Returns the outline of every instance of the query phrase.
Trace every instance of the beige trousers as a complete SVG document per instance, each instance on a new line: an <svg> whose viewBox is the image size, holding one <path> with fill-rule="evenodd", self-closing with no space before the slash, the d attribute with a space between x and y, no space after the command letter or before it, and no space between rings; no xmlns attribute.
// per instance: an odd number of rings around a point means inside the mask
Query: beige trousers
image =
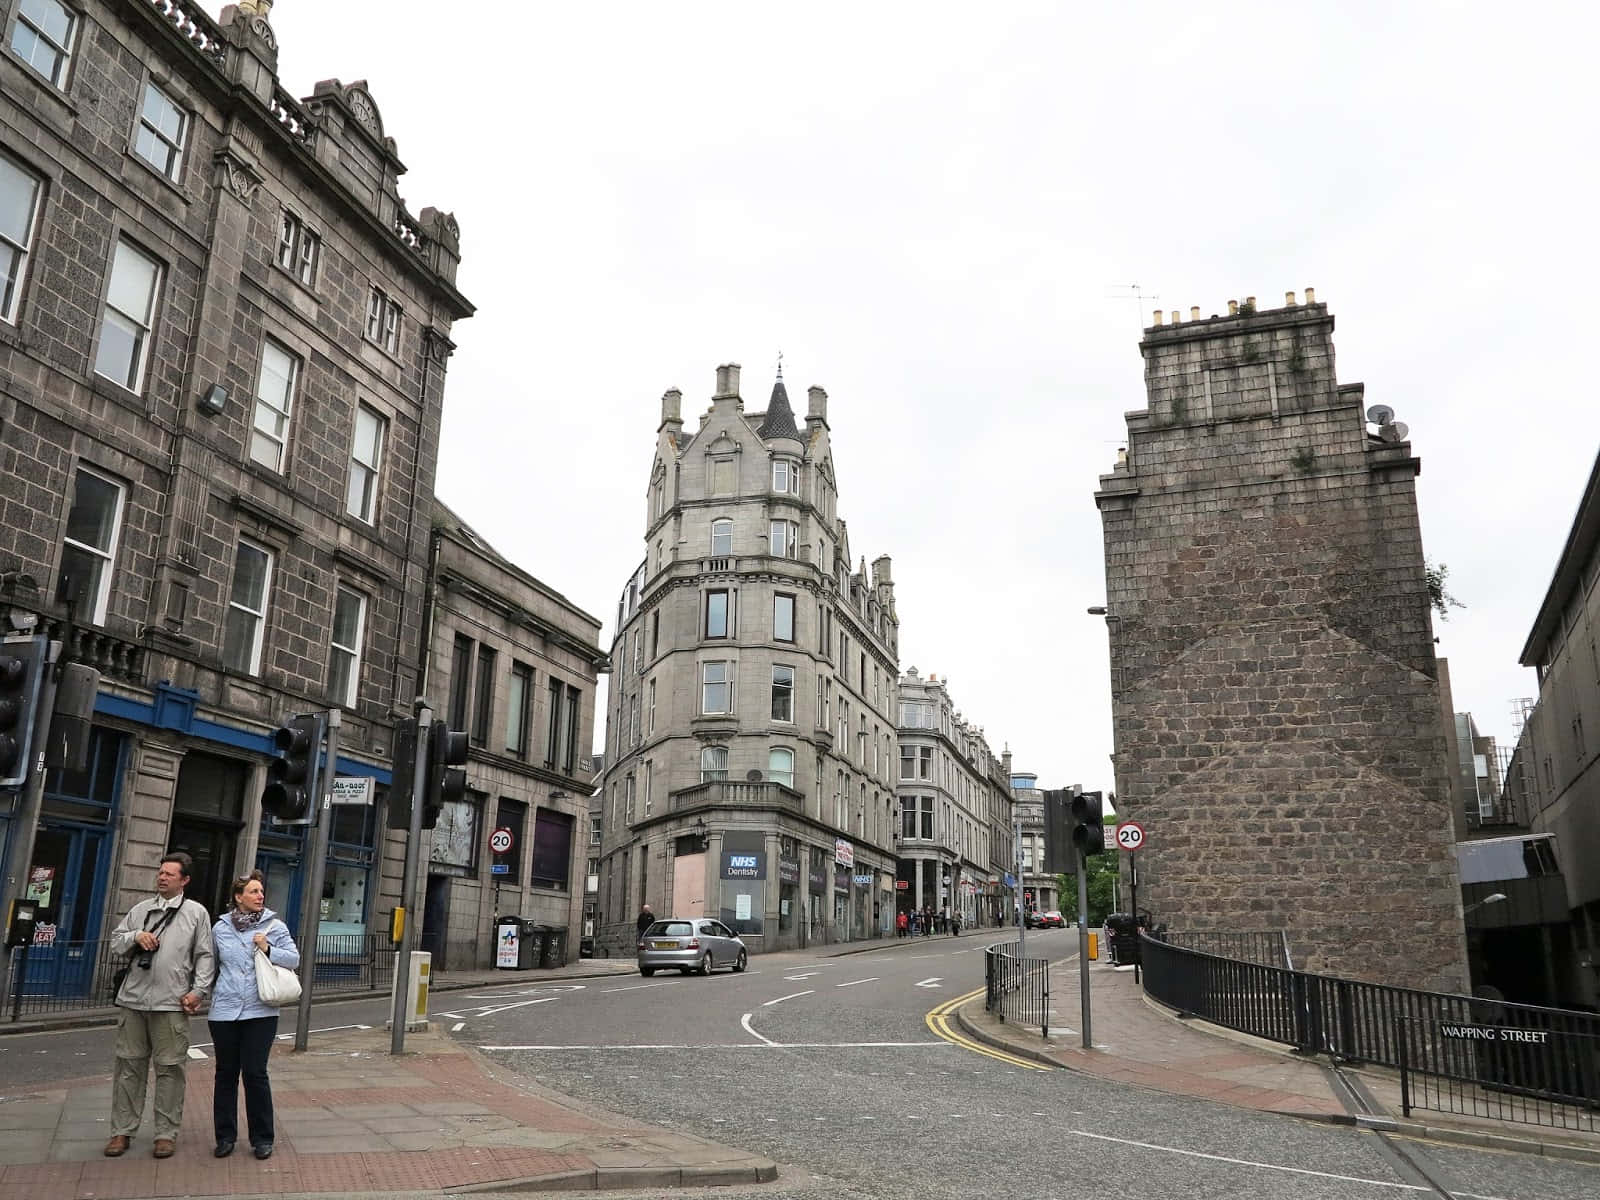
<svg viewBox="0 0 1600 1200"><path fill-rule="evenodd" d="M185 1092L185 1067L189 1050L188 1015L180 1012L121 1009L115 1044L115 1070L113 1082L112 1134L132 1137L138 1130L143 1113L150 1062L155 1063L154 1120L154 1139L176 1139L182 1122Z"/></svg>

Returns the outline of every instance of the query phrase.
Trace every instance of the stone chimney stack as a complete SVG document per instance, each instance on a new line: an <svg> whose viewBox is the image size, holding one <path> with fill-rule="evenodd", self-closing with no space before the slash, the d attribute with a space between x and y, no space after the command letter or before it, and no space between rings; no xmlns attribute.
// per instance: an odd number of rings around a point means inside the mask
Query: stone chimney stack
<svg viewBox="0 0 1600 1200"><path fill-rule="evenodd" d="M720 365L716 370L716 387L713 398L714 400L731 398L735 399L739 398L740 375L740 365L736 363Z"/></svg>
<svg viewBox="0 0 1600 1200"><path fill-rule="evenodd" d="M827 393L821 386L811 386L808 390L808 402L807 423L808 427L817 424L827 427Z"/></svg>
<svg viewBox="0 0 1600 1200"><path fill-rule="evenodd" d="M891 564L891 558L887 554L878 556L873 562L873 572L872 577L874 587L892 587Z"/></svg>
<svg viewBox="0 0 1600 1200"><path fill-rule="evenodd" d="M681 405L682 395L680 389L672 388L664 392L661 401L661 421L657 432L664 430L675 437L682 430Z"/></svg>

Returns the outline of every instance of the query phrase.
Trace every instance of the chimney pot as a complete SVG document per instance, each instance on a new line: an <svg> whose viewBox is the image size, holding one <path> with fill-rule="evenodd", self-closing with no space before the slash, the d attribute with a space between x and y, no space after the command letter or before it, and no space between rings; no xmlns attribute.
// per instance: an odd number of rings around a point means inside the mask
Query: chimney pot
<svg viewBox="0 0 1600 1200"><path fill-rule="evenodd" d="M1315 289L1308 286L1305 290L1305 304L1310 305L1315 303Z"/></svg>
<svg viewBox="0 0 1600 1200"><path fill-rule="evenodd" d="M1296 305L1295 292L1291 290L1285 293L1285 302L1286 306L1292 307Z"/></svg>
<svg viewBox="0 0 1600 1200"><path fill-rule="evenodd" d="M1245 302L1253 311L1256 309L1256 296L1248 296Z"/></svg>
<svg viewBox="0 0 1600 1200"><path fill-rule="evenodd" d="M1176 325L1180 323L1181 318L1179 310L1172 310L1170 316L1171 324Z"/></svg>
<svg viewBox="0 0 1600 1200"><path fill-rule="evenodd" d="M1160 310L1155 310L1153 314L1153 325L1158 327L1164 325L1164 313Z"/></svg>
<svg viewBox="0 0 1600 1200"><path fill-rule="evenodd" d="M1191 321L1200 319L1200 307L1196 305L1190 307L1190 319Z"/></svg>
<svg viewBox="0 0 1600 1200"><path fill-rule="evenodd" d="M1234 316L1238 314L1238 301L1231 299L1228 302L1228 313L1230 316Z"/></svg>

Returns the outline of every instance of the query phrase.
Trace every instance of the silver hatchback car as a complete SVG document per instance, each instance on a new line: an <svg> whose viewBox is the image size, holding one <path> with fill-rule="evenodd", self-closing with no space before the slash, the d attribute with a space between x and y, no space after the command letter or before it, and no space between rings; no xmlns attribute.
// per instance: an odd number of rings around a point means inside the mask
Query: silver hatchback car
<svg viewBox="0 0 1600 1200"><path fill-rule="evenodd" d="M687 974L693 970L707 976L715 967L727 966L740 973L746 969L748 958L746 947L738 935L717 920L706 918L669 918L655 921L640 937L637 944L638 966L641 976L650 977L659 968L676 968Z"/></svg>

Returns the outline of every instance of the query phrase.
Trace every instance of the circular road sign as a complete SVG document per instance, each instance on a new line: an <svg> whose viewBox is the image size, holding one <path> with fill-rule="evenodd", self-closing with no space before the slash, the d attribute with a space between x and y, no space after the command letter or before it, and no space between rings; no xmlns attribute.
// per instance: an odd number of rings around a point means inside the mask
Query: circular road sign
<svg viewBox="0 0 1600 1200"><path fill-rule="evenodd" d="M1119 822L1116 827L1115 834L1116 841L1120 849L1132 852L1142 848L1146 837L1145 831L1139 823L1132 821Z"/></svg>
<svg viewBox="0 0 1600 1200"><path fill-rule="evenodd" d="M509 828L502 827L494 829L489 840L490 849L497 854L507 853L512 847L514 841L512 832Z"/></svg>

